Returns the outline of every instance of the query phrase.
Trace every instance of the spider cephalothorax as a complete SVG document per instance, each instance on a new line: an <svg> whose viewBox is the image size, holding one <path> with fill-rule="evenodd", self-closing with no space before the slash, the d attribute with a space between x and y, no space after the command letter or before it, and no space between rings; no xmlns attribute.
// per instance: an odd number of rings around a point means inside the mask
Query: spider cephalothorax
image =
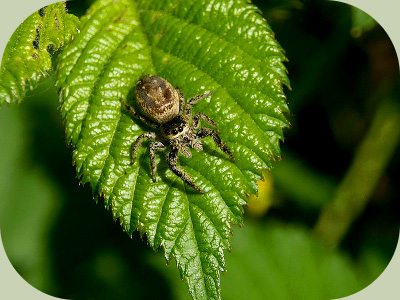
<svg viewBox="0 0 400 300"><path fill-rule="evenodd" d="M212 94L212 92L202 94L188 100L186 104L182 93L179 89L175 88L167 81L159 76L147 75L137 82L135 91L136 99L140 112L136 112L134 108L121 100L122 103L130 113L134 117L152 127L160 129L161 135L154 132L147 132L140 135L132 145L132 164L135 162L137 150L145 137L151 141L149 148L152 176L154 182L156 181L155 168L155 150L166 150L168 146L171 146L171 150L168 155L167 159L170 169L185 182L200 193L205 193L193 181L191 177L183 170L177 166L178 154L181 153L187 157L191 157L190 148L194 148L200 151L203 150L201 140L206 137L211 136L216 145L223 151L228 154L233 161L235 161L234 155L225 143L223 143L217 133L218 129L217 124L206 115L200 112L192 117L191 110L192 106L200 100ZM206 127L200 128L200 119L213 126L216 130Z"/></svg>

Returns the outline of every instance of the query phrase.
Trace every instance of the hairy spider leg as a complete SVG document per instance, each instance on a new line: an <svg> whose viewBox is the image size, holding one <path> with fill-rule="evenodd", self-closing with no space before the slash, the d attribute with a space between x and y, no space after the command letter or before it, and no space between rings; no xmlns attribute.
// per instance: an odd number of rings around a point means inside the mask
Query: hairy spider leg
<svg viewBox="0 0 400 300"><path fill-rule="evenodd" d="M219 132L219 129L217 124L209 117L205 114L201 112L199 112L193 117L192 126L193 129L198 129L200 125L200 119L204 120L206 122L212 126L215 127L217 132Z"/></svg>
<svg viewBox="0 0 400 300"><path fill-rule="evenodd" d="M140 114L141 113L136 112L134 108L128 104L121 98L120 99L121 104L125 106L126 110L127 109L131 116L137 119L150 126L150 127L157 128L159 127L159 125L147 119Z"/></svg>
<svg viewBox="0 0 400 300"><path fill-rule="evenodd" d="M132 155L131 164L134 164L136 157L137 150L140 146L145 138L146 138L153 142L154 141L156 141L157 137L157 135L153 132L147 132L140 135L133 144L132 149Z"/></svg>
<svg viewBox="0 0 400 300"><path fill-rule="evenodd" d="M188 116L191 115L191 110L193 106L194 105L200 100L209 96L213 94L214 93L213 91L209 91L204 94L202 94L192 98L189 100L188 101L185 108L184 114Z"/></svg>
<svg viewBox="0 0 400 300"><path fill-rule="evenodd" d="M184 104L185 102L183 93L179 88L175 88L175 89L177 92L179 96L179 112L181 115L184 109Z"/></svg>
<svg viewBox="0 0 400 300"><path fill-rule="evenodd" d="M193 182L193 181L191 177L183 170L177 166L178 156L179 149L174 149L169 153L168 158L168 160L169 168L179 177L190 186L195 190L203 194L206 192L202 190Z"/></svg>
<svg viewBox="0 0 400 300"><path fill-rule="evenodd" d="M223 151L227 154L228 154L234 163L236 160L233 153L232 152L226 144L222 142L222 141L218 135L215 130L208 128L204 128L206 127L199 129L196 135L201 139L210 136L212 137L215 144Z"/></svg>
<svg viewBox="0 0 400 300"><path fill-rule="evenodd" d="M154 141L156 142L151 143L149 147L149 151L151 164L151 169L153 182L156 182L155 167L156 169L155 162L155 150L165 150L166 148L166 147L163 143L159 141Z"/></svg>

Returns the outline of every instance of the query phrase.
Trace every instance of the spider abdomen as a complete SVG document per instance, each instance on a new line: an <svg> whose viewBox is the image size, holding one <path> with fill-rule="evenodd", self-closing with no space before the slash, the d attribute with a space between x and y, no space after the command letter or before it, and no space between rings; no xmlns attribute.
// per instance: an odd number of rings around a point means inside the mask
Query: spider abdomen
<svg viewBox="0 0 400 300"><path fill-rule="evenodd" d="M136 85L136 101L143 115L156 123L161 124L171 120L179 114L179 95L175 88L167 81L160 77L152 75L148 75L139 80Z"/></svg>

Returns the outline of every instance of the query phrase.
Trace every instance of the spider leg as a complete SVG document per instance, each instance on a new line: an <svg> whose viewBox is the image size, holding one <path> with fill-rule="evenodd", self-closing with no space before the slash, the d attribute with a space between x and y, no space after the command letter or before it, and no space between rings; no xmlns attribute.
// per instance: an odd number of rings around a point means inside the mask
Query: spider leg
<svg viewBox="0 0 400 300"><path fill-rule="evenodd" d="M198 129L200 125L200 119L204 120L206 122L212 126L215 127L217 132L219 132L219 129L217 124L209 117L205 114L201 112L199 112L193 117L192 128L194 129Z"/></svg>
<svg viewBox="0 0 400 300"><path fill-rule="evenodd" d="M132 155L131 164L134 164L136 157L137 150L140 146L145 138L152 140L150 141L155 141L157 137L157 136L155 133L151 132L147 132L140 135L133 144L132 149Z"/></svg>
<svg viewBox="0 0 400 300"><path fill-rule="evenodd" d="M149 147L149 151L151 164L151 169L153 182L156 182L155 167L155 150L164 150L166 147L162 142L156 141L152 143L151 143Z"/></svg>
<svg viewBox="0 0 400 300"><path fill-rule="evenodd" d="M178 154L178 149L174 149L169 153L168 158L168 163L171 170L186 183L194 189L200 193L204 194L206 192L202 190L193 182L193 181L191 177L183 170L179 167L177 166Z"/></svg>
<svg viewBox="0 0 400 300"><path fill-rule="evenodd" d="M179 113L181 114L183 112L184 108L184 104L185 104L183 92L178 88L175 88L175 89L177 92L179 96Z"/></svg>
<svg viewBox="0 0 400 300"><path fill-rule="evenodd" d="M214 143L223 151L227 154L228 154L234 163L236 160L232 152L226 144L222 142L222 141L218 135L215 130L208 128L201 128L197 133L196 135L201 139L206 138L204 137L212 136Z"/></svg>
<svg viewBox="0 0 400 300"><path fill-rule="evenodd" d="M131 116L137 119L150 126L151 127L155 128L159 127L159 125L143 117L140 113L136 112L134 108L128 104L121 98L120 97L120 101L122 105L126 108Z"/></svg>
<svg viewBox="0 0 400 300"><path fill-rule="evenodd" d="M211 95L215 92L212 91L210 91L203 94L199 95L190 99L187 103L184 112L184 114L188 116L189 115L191 115L191 110L193 105L197 103L198 101Z"/></svg>

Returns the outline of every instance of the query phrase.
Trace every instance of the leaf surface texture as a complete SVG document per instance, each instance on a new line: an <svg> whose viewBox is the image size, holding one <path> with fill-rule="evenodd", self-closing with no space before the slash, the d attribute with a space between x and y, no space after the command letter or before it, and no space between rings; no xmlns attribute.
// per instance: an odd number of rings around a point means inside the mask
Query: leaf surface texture
<svg viewBox="0 0 400 300"><path fill-rule="evenodd" d="M289 124L284 114L288 111L283 86L289 83L283 63L286 59L270 28L254 7L243 1L162 1L104 0L95 2L81 21L81 32L59 56L57 67L57 84L60 95L62 116L65 123L67 141L74 146L73 158L78 175L83 183L90 183L94 194L103 198L105 205L130 236L137 229L141 235L146 235L149 245L154 249L163 246L167 262L175 258L182 277L187 281L190 293L196 299L220 299L220 272L225 271L224 250L229 250L233 224L241 224L243 209L248 194L257 193L257 179L261 179L262 169L271 169L271 160L280 156L279 141L283 139L282 129ZM237 160L235 164L213 144L211 137L204 140L204 151L191 150L192 158L179 157L180 165L206 193L200 194L190 188L169 170L166 160L167 152L158 152L156 167L157 182L152 183L147 142L140 148L135 164L130 164L132 144L141 133L154 130L129 115L119 102L121 98L132 104L135 100L133 90L138 79L147 74L158 75L168 80L172 85L181 89L187 99L208 91L214 91L213 95L194 106L194 113L204 112L219 125L221 138L233 151Z"/></svg>
<svg viewBox="0 0 400 300"><path fill-rule="evenodd" d="M48 74L52 67L52 58L50 53L54 52L72 39L73 35L77 33L79 26L79 20L76 16L66 13L65 2L61 2L45 7L29 16L16 30L10 39L3 54L0 72L0 105L5 103L20 102L24 96L27 88L33 89L39 79Z"/></svg>

